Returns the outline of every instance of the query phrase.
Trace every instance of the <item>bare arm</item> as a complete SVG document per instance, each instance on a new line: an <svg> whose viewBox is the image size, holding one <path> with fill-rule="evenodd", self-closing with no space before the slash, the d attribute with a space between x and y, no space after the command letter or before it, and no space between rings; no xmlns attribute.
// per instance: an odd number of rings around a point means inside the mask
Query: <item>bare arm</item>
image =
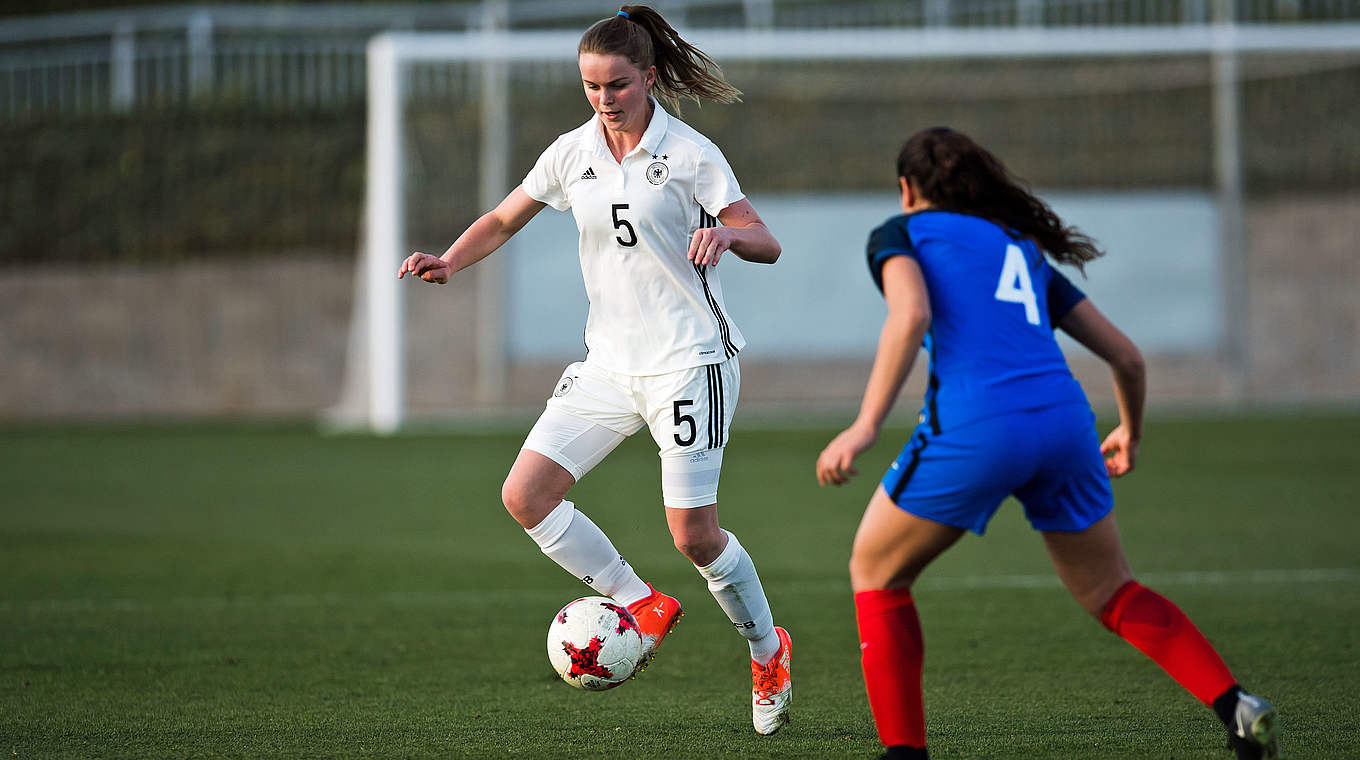
<svg viewBox="0 0 1360 760"><path fill-rule="evenodd" d="M717 215L723 226L696 230L690 245L687 258L698 265L716 265L724 252L730 250L745 261L773 264L781 254L781 247L748 200L742 199L730 205Z"/></svg>
<svg viewBox="0 0 1360 760"><path fill-rule="evenodd" d="M533 199L521 188L517 187L495 208L479 218L439 257L417 252L405 259L399 269L398 280L409 273L426 281L441 284L447 283L452 274L474 264L494 252L534 217L546 204Z"/></svg>
<svg viewBox="0 0 1360 760"><path fill-rule="evenodd" d="M889 311L881 332L876 356L858 416L852 425L831 441L818 458L817 475L819 483L841 485L857 473L853 466L853 459L873 444L911 369L931 320L929 297L921 270L915 260L907 256L896 256L885 261L882 271L885 297Z"/></svg>
<svg viewBox="0 0 1360 760"><path fill-rule="evenodd" d="M1107 470L1111 476L1119 476L1133 470L1141 437L1146 390L1146 375L1144 359L1135 344L1099 311L1089 299L1081 301L1059 320L1058 326L1107 363L1112 369L1116 400L1120 417L1120 425L1106 437L1101 449L1106 458Z"/></svg>

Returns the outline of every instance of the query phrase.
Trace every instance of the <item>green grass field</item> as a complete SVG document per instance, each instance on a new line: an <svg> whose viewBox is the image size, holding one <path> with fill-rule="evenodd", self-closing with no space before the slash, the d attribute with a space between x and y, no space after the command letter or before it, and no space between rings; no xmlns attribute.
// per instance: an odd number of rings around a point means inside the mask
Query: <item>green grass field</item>
<svg viewBox="0 0 1360 760"><path fill-rule="evenodd" d="M811 464L831 430L761 432L737 426L727 453L719 514L754 554L777 618L794 636L794 723L774 738L757 737L750 728L748 655L691 566L672 549L661 512L656 457L645 434L627 443L573 491L573 499L605 529L646 579L681 598L689 612L645 676L609 693L581 693L555 680L543 648L549 617L566 601L591 592L543 557L499 505L499 486L523 435L413 435L387 439L319 436L302 427L6 428L0 431L0 757L383 757L870 758L879 750L861 683L846 565L851 535L874 483L907 432L892 430L864 461L862 478L840 491L816 488ZM1280 706L1286 751L1294 760L1360 757L1360 551L1360 414L1152 420L1138 472L1116 484L1119 517L1134 571L1183 607L1221 651L1240 680ZM1229 758L1217 721L1151 663L1081 612L1054 580L1040 541L1008 503L984 538L968 537L925 573L916 593L927 639L926 694L931 750L936 758Z"/></svg>

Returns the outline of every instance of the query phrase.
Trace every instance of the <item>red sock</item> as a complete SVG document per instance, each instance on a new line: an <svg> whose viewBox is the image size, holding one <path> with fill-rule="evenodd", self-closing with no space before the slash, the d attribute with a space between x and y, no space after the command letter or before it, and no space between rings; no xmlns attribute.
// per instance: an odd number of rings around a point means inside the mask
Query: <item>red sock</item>
<svg viewBox="0 0 1360 760"><path fill-rule="evenodd" d="M1100 619L1103 624L1153 660L1175 680L1206 706L1212 705L1214 699L1234 685L1235 681L1224 662L1208 641L1184 613L1170 601L1135 581L1129 581L1119 589L1105 606Z"/></svg>
<svg viewBox="0 0 1360 760"><path fill-rule="evenodd" d="M918 615L909 589L859 591L855 596L863 671L870 705L881 742L886 746L903 745L924 748L926 740L922 687L923 637Z"/></svg>

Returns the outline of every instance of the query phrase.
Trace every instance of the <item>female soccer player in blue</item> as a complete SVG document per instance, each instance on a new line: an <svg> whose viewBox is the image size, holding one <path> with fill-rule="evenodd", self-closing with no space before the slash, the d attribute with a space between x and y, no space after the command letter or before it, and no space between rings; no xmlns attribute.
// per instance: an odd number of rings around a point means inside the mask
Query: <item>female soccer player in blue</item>
<svg viewBox="0 0 1360 760"><path fill-rule="evenodd" d="M1242 690L1210 643L1175 604L1134 580L1119 540L1109 479L1132 471L1142 431L1144 365L1139 350L1044 258L1079 267L1101 254L1090 239L1060 221L1047 205L1020 186L995 157L960 132L936 127L912 135L897 158L902 214L872 231L867 250L871 273L889 308L858 418L826 446L816 464L819 483L841 485L856 473L852 460L873 444L923 342L930 356L929 381L921 421L870 500L855 537L850 564L869 702L887 758L927 758L921 678L924 642L910 587L926 565L971 529L980 535L1002 501L1012 493L1020 500L1033 527L1041 532L1059 577L1083 608L1151 659L1223 720L1238 758L1278 758L1276 711L1269 703ZM1059 327L1111 365L1121 423L1100 443L1094 429L1094 416L1055 341L1053 329Z"/></svg>

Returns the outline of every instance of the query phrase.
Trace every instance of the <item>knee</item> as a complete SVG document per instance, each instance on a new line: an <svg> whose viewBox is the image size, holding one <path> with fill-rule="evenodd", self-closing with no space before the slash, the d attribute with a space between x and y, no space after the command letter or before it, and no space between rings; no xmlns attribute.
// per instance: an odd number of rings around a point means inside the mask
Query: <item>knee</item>
<svg viewBox="0 0 1360 760"><path fill-rule="evenodd" d="M887 562L854 549L849 562L849 572L852 588L855 593L872 590L910 589L919 573L919 569L908 566L899 566L894 563Z"/></svg>
<svg viewBox="0 0 1360 760"><path fill-rule="evenodd" d="M1136 599L1145 593L1157 596L1154 592L1139 584L1131 577L1120 579L1111 579L1081 595L1074 592L1073 596L1085 611L1108 628L1115 630L1118 625L1121 611L1131 599ZM1158 622L1155 615L1138 615L1139 620L1155 627Z"/></svg>
<svg viewBox="0 0 1360 760"><path fill-rule="evenodd" d="M560 497L554 500L550 494L544 494L533 488L526 480L515 477L513 473L503 484L501 492L502 503L511 516L526 529L534 528L561 501Z"/></svg>
<svg viewBox="0 0 1360 760"><path fill-rule="evenodd" d="M867 561L859 552L852 552L849 564L849 573L853 592L858 593L863 591L880 589L884 588L872 563Z"/></svg>
<svg viewBox="0 0 1360 760"><path fill-rule="evenodd" d="M673 536L675 548L695 565L699 567L704 567L714 562L723 550L723 533L719 531L715 533L689 533Z"/></svg>
<svg viewBox="0 0 1360 760"><path fill-rule="evenodd" d="M1103 622L1105 612L1120 594L1126 585L1134 580L1131 575L1112 575L1082 588L1073 588L1069 590L1075 600L1092 617Z"/></svg>
<svg viewBox="0 0 1360 760"><path fill-rule="evenodd" d="M1097 620L1103 622L1104 612L1114 597L1114 592L1106 593L1104 590L1077 595L1074 594L1074 599L1088 615Z"/></svg>

